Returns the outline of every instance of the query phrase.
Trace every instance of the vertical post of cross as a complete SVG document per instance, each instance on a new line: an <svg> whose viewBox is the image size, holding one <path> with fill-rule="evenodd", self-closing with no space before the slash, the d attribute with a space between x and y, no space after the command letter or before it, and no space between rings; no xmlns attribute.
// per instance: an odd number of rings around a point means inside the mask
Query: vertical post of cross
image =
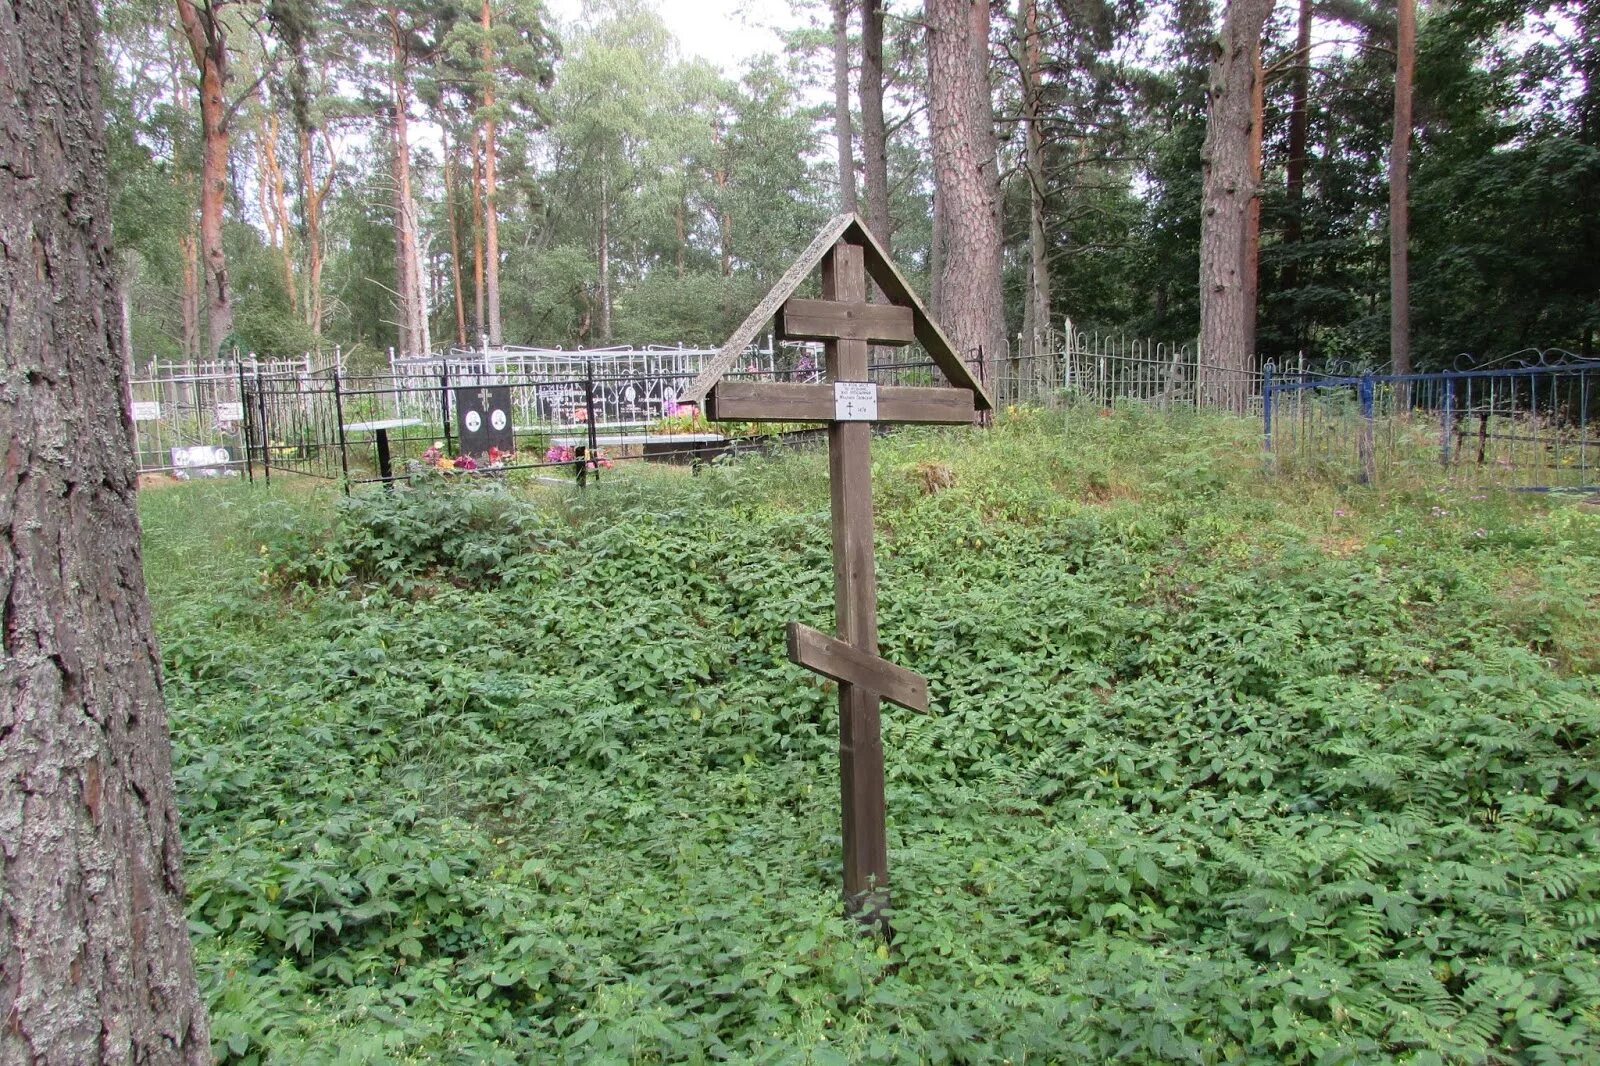
<svg viewBox="0 0 1600 1066"><path fill-rule="evenodd" d="M839 687L839 736L844 895L848 911L863 923L885 928L888 902L888 876L885 831L884 769L878 693L844 682ZM871 494L871 424L857 421L833 421L828 430L837 631L840 639L867 655L877 655L877 639L874 546ZM841 242L822 261L823 299L864 304L867 291L862 247ZM831 381L868 381L868 341L839 339L825 341L826 370Z"/></svg>

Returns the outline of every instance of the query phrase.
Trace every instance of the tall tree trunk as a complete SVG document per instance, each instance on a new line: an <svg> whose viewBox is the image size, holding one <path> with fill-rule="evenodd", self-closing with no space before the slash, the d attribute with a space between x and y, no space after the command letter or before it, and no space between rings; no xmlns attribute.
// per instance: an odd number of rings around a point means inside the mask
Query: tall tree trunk
<svg viewBox="0 0 1600 1066"><path fill-rule="evenodd" d="M485 285L485 264L483 238L482 161L480 129L474 125L471 144L473 170L472 175L472 225L474 258L475 346L486 336Z"/></svg>
<svg viewBox="0 0 1600 1066"><path fill-rule="evenodd" d="M0 1063L211 1063L205 1009L197 988L185 915L179 828L157 649L142 572L132 431L123 401L127 383L116 301L97 41L98 7L88 0L13 0L0 11L0 294L0 534L0 603L4 603L0 792Z"/></svg>
<svg viewBox="0 0 1600 1066"><path fill-rule="evenodd" d="M484 116L484 210L486 253L485 297L487 307L489 342L494 348L503 345L500 292L500 264L496 194L496 124L493 113L495 102L493 79L494 56L490 41L492 14L489 0L483 0L481 7L481 25L485 35L481 55L486 77L483 98Z"/></svg>
<svg viewBox="0 0 1600 1066"><path fill-rule="evenodd" d="M410 175L408 121L409 96L407 67L408 57L398 9L392 6L388 10L391 29L391 82L393 117L392 129L394 202L396 222L396 289L399 305L399 348L402 355L422 354L425 350L425 309L423 305L416 228L416 216Z"/></svg>
<svg viewBox="0 0 1600 1066"><path fill-rule="evenodd" d="M883 0L862 0L862 55L858 94L860 99L868 220L873 233L886 251L891 250L893 225L890 210L890 197L887 167L888 141L884 109L883 31L884 27Z"/></svg>
<svg viewBox="0 0 1600 1066"><path fill-rule="evenodd" d="M179 242L182 266L181 321L181 341L183 357L187 360L198 360L201 346L199 332L200 302L200 287L198 257L198 240L191 229L181 236Z"/></svg>
<svg viewBox="0 0 1600 1066"><path fill-rule="evenodd" d="M989 8L985 0L925 0L929 73L929 112L936 193L945 239L940 287L940 316L961 358L967 361L981 381L990 381L992 365L1006 347L999 265L1000 257L999 195L987 69Z"/></svg>
<svg viewBox="0 0 1600 1066"><path fill-rule="evenodd" d="M1261 49L1258 45L1253 60L1248 175L1258 192L1249 200L1243 252L1246 317L1244 323L1244 349L1254 359L1257 354L1257 323L1259 311L1260 271L1261 190L1265 110L1265 75Z"/></svg>
<svg viewBox="0 0 1600 1066"><path fill-rule="evenodd" d="M461 246L458 221L456 186L457 170L456 159L457 147L446 138L443 155L443 161L451 261L451 278L454 300L457 344L463 347L467 346L463 277L461 266Z"/></svg>
<svg viewBox="0 0 1600 1066"><path fill-rule="evenodd" d="M858 208L852 145L853 136L849 84L849 51L848 18L851 4L850 0L830 0L832 6L833 28L835 111L835 128L841 212L856 213Z"/></svg>
<svg viewBox="0 0 1600 1066"><path fill-rule="evenodd" d="M222 235L224 201L229 191L227 106L224 94L227 77L227 47L224 27L212 5L198 10L191 0L176 0L179 20L200 76L200 104L202 135L202 151L200 244L207 304L207 322L210 351L207 358L216 358L233 334L231 292Z"/></svg>
<svg viewBox="0 0 1600 1066"><path fill-rule="evenodd" d="M729 155L723 136L720 122L713 122L712 135L718 161L713 171L713 183L716 193L719 241L720 273L725 280L732 278L732 242L731 219L728 203ZM724 284L724 314L731 314L731 287Z"/></svg>
<svg viewBox="0 0 1600 1066"><path fill-rule="evenodd" d="M945 218L936 182L931 198L930 215L929 286L929 310L934 319L943 322L943 279L946 247Z"/></svg>
<svg viewBox="0 0 1600 1066"><path fill-rule="evenodd" d="M331 189L336 169L330 164L326 175L320 183L315 172L312 127L297 124L296 134L304 201L303 214L306 250L305 320L314 337L320 340L323 320L323 301L321 283L323 260L321 221L322 208Z"/></svg>
<svg viewBox="0 0 1600 1066"><path fill-rule="evenodd" d="M1391 334L1391 362L1395 375L1411 373L1409 275L1409 160L1413 118L1412 111L1415 50L1415 0L1399 0L1397 26L1397 59L1395 85L1393 135L1389 164L1390 200Z"/></svg>
<svg viewBox="0 0 1600 1066"><path fill-rule="evenodd" d="M610 275L609 227L610 223L609 195L605 160L603 154L600 168L598 254L599 268L599 312L598 333L603 344L609 342L612 334L612 297Z"/></svg>
<svg viewBox="0 0 1600 1066"><path fill-rule="evenodd" d="M1288 290L1298 289L1300 281L1297 246L1302 239L1304 230L1304 195L1309 136L1309 117L1310 55L1314 25L1313 0L1299 0L1299 16L1295 60L1292 76L1289 123L1288 156L1285 163L1288 212L1284 233L1284 240L1288 253L1283 275L1283 289Z"/></svg>
<svg viewBox="0 0 1600 1066"><path fill-rule="evenodd" d="M1263 28L1274 0L1228 0L1209 73L1207 130L1202 151L1201 318L1202 365L1200 383L1203 399L1243 411L1251 391L1249 372L1255 368L1251 345L1255 309L1250 302L1245 258L1251 203L1259 194L1259 183L1250 170L1254 117L1253 92Z"/></svg>
<svg viewBox="0 0 1600 1066"><path fill-rule="evenodd" d="M266 113L265 129L261 139L261 152L266 191L268 195L270 212L274 222L269 227L276 232L281 272L290 306L298 309L300 304L294 268L294 257L292 245L292 230L283 174L277 155L277 143L281 127L276 112L269 109Z"/></svg>
<svg viewBox="0 0 1600 1066"><path fill-rule="evenodd" d="M1036 0L1019 0L1018 27L1021 34L1022 107L1025 124L1025 170L1030 190L1029 263L1029 288L1025 308L1028 354L1036 360L1046 355L1052 313L1045 219L1045 176L1043 158L1043 140L1040 128L1039 37Z"/></svg>

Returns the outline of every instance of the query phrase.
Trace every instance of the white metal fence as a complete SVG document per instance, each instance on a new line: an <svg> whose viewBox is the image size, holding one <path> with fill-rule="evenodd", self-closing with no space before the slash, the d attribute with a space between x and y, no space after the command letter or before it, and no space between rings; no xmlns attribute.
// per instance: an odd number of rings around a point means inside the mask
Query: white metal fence
<svg viewBox="0 0 1600 1066"><path fill-rule="evenodd" d="M244 440L246 391L244 381L262 376L302 378L341 366L341 352L336 348L330 353L281 358L258 358L253 352L232 360L185 362L155 360L135 369L129 381L130 412L133 422L137 465L140 473L165 472L181 477L206 475L242 468L245 464Z"/></svg>

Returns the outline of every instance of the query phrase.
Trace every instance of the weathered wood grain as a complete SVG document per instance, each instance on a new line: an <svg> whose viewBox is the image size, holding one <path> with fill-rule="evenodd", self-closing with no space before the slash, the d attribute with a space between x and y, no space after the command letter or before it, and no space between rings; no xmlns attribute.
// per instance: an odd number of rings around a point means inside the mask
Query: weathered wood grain
<svg viewBox="0 0 1600 1066"><path fill-rule="evenodd" d="M834 390L831 383L812 384L730 381L717 382L705 399L706 419L721 421L826 422L835 418ZM900 424L967 424L974 418L974 395L969 391L943 387L879 386L877 422Z"/></svg>
<svg viewBox="0 0 1600 1066"><path fill-rule="evenodd" d="M824 256L850 225L854 215L840 215L830 220L729 339L722 348L679 397L684 402L699 402L706 393L740 358L759 332L812 271L820 264Z"/></svg>
<svg viewBox="0 0 1600 1066"><path fill-rule="evenodd" d="M928 709L927 681L921 675L879 657L868 655L844 642L799 622L790 622L787 629L788 656L791 661L839 682L851 684L872 692L907 709L926 713Z"/></svg>
<svg viewBox="0 0 1600 1066"><path fill-rule="evenodd" d="M871 344L894 346L908 344L915 339L914 313L911 308L887 304L853 304L796 298L790 298L782 307L780 338L791 340L861 340Z"/></svg>

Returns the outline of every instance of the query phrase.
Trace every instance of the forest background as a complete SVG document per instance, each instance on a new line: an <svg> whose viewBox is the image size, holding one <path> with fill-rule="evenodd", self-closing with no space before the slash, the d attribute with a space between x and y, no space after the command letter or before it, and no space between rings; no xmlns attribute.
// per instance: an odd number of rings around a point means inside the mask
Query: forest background
<svg viewBox="0 0 1600 1066"><path fill-rule="evenodd" d="M1255 322L1245 358L1336 358L1383 366L1392 354L1391 194L1396 151L1408 175L1409 335L1419 369L1536 346L1593 354L1600 325L1600 0L1431 0L1416 8L1414 103L1405 146L1395 135L1399 24L1411 0L1058 0L977 7L971 15L985 100L953 112L963 143L976 145L1000 248L992 260L961 241L959 212L941 208L930 102L930 46L944 0L926 4L797 0L780 52L715 63L691 57L645 0L598 0L564 25L536 0L333 0L108 0L102 7L116 238L121 258L125 328L135 364L244 350L279 355L338 346L359 362L460 344L583 345L720 342L826 217L843 207L861 211L944 314L972 294L940 292L952 255L1001 294L1005 343L1028 348L1068 317L1077 326L1188 340L1201 335L1203 181L1230 162L1247 168L1243 192L1259 191L1240 258ZM1266 12L1254 69L1260 137L1207 143L1207 119L1223 95L1231 28L1252 7Z"/></svg>

